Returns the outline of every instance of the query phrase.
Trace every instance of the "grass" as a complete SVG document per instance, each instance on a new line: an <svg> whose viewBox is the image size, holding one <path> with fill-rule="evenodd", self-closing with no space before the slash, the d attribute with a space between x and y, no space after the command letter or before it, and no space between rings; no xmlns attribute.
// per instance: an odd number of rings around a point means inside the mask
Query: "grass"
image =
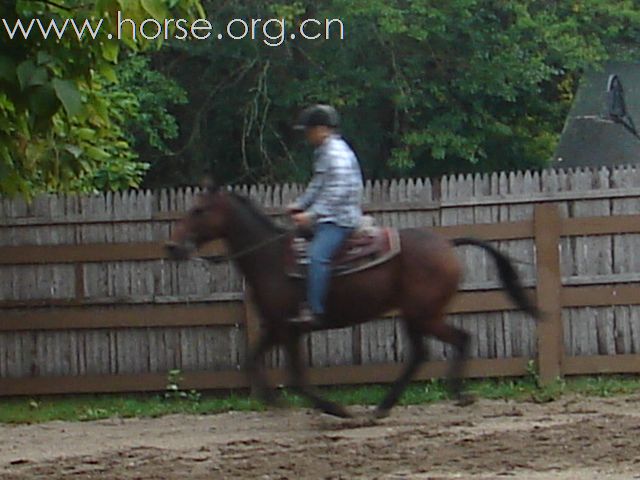
<svg viewBox="0 0 640 480"><path fill-rule="evenodd" d="M175 388L163 394L97 395L53 396L47 397L0 399L0 423L20 424L45 422L54 420L85 421L109 418L154 417L176 413L191 414L212 414L230 411L258 411L266 409L262 404L243 393L235 393L224 395L201 394L197 392L184 392ZM603 397L640 392L640 376L630 376L578 377L556 382L545 388L537 387L534 372L527 377L515 379L473 380L464 382L466 390L480 398L544 402L554 400L568 394ZM386 384L356 387L330 387L322 389L325 396L344 405L376 405L389 389ZM412 383L400 400L401 405L427 404L450 399L445 383L440 380ZM284 389L283 395L287 402L295 407L307 406L306 401Z"/></svg>
<svg viewBox="0 0 640 480"><path fill-rule="evenodd" d="M255 411L265 409L259 402L244 395L234 394L223 397L203 396L198 400L184 399L165 399L162 395L132 394L130 395L92 395L52 396L33 398L19 398L0 400L0 423L37 423L55 420L85 421L109 418L156 417L175 413L198 414L209 414L230 411Z"/></svg>

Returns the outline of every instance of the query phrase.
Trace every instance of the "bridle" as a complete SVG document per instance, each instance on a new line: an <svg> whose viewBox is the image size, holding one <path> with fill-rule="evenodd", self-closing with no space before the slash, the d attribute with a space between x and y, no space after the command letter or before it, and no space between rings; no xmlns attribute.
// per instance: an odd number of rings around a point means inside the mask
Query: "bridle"
<svg viewBox="0 0 640 480"><path fill-rule="evenodd" d="M191 260L198 261L205 261L212 264L222 263L235 260L243 257L251 253L261 249L293 233L296 234L296 228L284 230L285 231L258 243L233 254L229 255L196 256L191 257ZM245 177L249 174L247 173L238 178L241 179Z"/></svg>

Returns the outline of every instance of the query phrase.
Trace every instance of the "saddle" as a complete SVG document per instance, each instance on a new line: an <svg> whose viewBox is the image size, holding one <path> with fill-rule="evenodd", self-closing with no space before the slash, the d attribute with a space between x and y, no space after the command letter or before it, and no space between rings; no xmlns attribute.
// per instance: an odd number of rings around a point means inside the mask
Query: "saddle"
<svg viewBox="0 0 640 480"><path fill-rule="evenodd" d="M400 243L397 229L385 227L374 226L371 217L365 217L363 225L354 231L335 255L332 264L333 275L345 275L364 270L388 261L400 252ZM306 277L307 267L310 261L308 255L308 249L311 238L304 236L293 236L291 242L291 254L287 264L287 271L289 276L300 278Z"/></svg>

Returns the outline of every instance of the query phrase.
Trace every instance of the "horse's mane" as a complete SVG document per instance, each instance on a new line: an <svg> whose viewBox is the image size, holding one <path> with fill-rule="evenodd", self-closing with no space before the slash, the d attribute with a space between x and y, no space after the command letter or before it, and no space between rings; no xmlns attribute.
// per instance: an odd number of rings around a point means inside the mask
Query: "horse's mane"
<svg viewBox="0 0 640 480"><path fill-rule="evenodd" d="M286 229L278 225L273 221L249 198L232 191L229 193L231 197L244 207L244 211L249 214L255 220L276 233L282 233L286 232Z"/></svg>

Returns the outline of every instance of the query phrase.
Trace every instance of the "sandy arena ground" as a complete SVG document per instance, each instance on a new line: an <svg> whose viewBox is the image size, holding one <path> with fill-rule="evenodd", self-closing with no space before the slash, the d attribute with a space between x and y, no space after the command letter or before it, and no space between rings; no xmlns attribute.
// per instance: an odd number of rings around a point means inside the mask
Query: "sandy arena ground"
<svg viewBox="0 0 640 480"><path fill-rule="evenodd" d="M286 410L261 413L230 413L206 416L175 415L157 419L120 419L80 423L55 422L30 426L0 426L0 479L108 479L117 480L184 479L419 479L423 480L468 479L577 479L581 480L640 479L640 395L631 397L601 398L566 397L554 402L543 404L482 400L470 407L460 408L449 402L426 406L395 408L389 418L376 422L365 420L366 408L353 409L362 417L355 420L343 421L305 410Z"/></svg>

